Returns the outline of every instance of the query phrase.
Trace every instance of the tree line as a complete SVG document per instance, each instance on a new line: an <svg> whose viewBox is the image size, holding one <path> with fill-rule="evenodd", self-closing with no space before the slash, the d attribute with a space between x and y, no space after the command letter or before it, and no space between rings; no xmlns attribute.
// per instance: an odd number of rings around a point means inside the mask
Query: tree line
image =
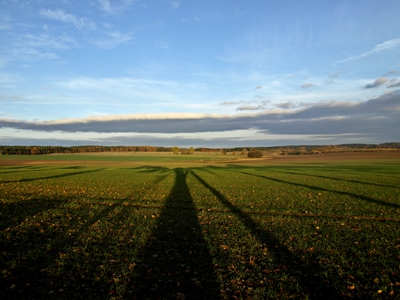
<svg viewBox="0 0 400 300"><path fill-rule="evenodd" d="M0 155L30 155L53 154L85 153L108 152L170 152L173 150L168 147L141 146L74 146L70 147L56 146L0 146Z"/></svg>
<svg viewBox="0 0 400 300"><path fill-rule="evenodd" d="M175 154L192 154L195 152L217 152L223 154L229 153L246 155L250 152L258 151L269 152L274 152L283 155L313 154L326 153L348 152L359 151L375 151L389 149L400 149L400 143L394 142L389 143L375 144L360 144L322 145L306 145L267 147L254 147L244 148L240 147L234 148L207 148L203 147L194 149L193 147L188 148L168 147L142 146L93 146L95 145L65 147L61 146L0 146L0 155L30 155L53 154L84 153L107 152L172 152Z"/></svg>

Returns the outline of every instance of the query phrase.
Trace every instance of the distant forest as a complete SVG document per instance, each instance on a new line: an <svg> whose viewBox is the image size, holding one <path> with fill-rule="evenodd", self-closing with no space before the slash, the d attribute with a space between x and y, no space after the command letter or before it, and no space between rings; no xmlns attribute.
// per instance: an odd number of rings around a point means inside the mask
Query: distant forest
<svg viewBox="0 0 400 300"><path fill-rule="evenodd" d="M394 142L389 143L375 144L352 144L330 145L313 145L262 147L250 147L246 148L242 147L230 148L198 148L194 151L201 152L216 152L224 154L246 155L248 151L253 151L255 150L262 151L266 154L271 153L286 155L317 154L324 153L347 152L364 151L395 150L400 150L400 143ZM75 146L71 147L53 146L0 146L0 155L39 155L46 154L88 153L111 152L176 152L177 147L132 146L91 146ZM188 154L193 153L187 148L178 148L180 154Z"/></svg>

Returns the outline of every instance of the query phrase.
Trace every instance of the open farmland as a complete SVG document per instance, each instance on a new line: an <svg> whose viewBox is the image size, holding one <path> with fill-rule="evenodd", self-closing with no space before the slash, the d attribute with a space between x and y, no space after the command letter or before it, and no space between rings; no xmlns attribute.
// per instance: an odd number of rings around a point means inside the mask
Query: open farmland
<svg viewBox="0 0 400 300"><path fill-rule="evenodd" d="M349 298L376 299L400 297L400 152L365 154L348 154L283 157L255 162L237 161L218 163L218 157L184 160L175 156L172 160L143 156L141 161L125 156L80 155L76 156L0 157L0 298L9 299L184 299L275 299L328 299Z"/></svg>

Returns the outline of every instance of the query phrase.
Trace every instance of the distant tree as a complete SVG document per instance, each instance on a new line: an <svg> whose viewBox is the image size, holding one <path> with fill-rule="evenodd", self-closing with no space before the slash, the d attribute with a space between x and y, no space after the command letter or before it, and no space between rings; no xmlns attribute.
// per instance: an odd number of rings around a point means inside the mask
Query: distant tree
<svg viewBox="0 0 400 300"><path fill-rule="evenodd" d="M179 148L176 146L175 145L172 149L173 153L175 154L179 154Z"/></svg>
<svg viewBox="0 0 400 300"><path fill-rule="evenodd" d="M247 155L250 158L261 158L263 156L263 152L259 150L251 150L253 151L249 151Z"/></svg>
<svg viewBox="0 0 400 300"><path fill-rule="evenodd" d="M194 154L195 150L193 147L190 147L189 152L190 154Z"/></svg>

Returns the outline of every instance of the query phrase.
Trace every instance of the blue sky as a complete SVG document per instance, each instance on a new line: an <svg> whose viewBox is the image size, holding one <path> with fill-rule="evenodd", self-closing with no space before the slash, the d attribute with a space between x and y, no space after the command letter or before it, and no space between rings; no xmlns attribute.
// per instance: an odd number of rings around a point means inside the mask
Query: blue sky
<svg viewBox="0 0 400 300"><path fill-rule="evenodd" d="M10 0L1 2L0 19L0 144L15 145L78 145L85 144L231 147L309 144L370 143L400 141L400 4L399 0L307 1L212 1L166 0L144 1L137 0L35 1Z"/></svg>

